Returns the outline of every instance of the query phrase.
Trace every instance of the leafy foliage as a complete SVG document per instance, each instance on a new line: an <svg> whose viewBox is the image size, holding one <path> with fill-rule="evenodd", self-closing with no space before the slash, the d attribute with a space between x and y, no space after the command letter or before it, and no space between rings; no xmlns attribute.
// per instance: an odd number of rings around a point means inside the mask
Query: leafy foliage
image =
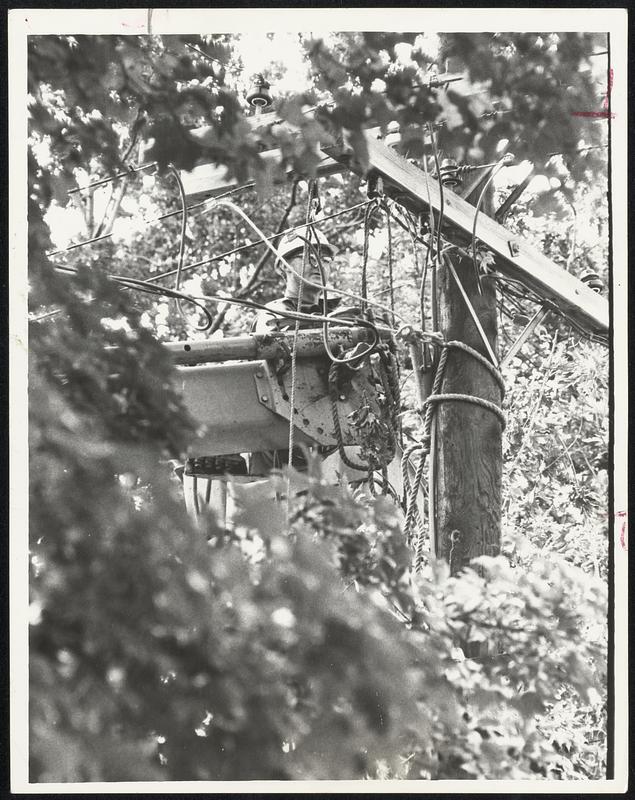
<svg viewBox="0 0 635 800"><path fill-rule="evenodd" d="M477 133L474 143L484 154L491 154L500 138L510 139L510 150L520 158L526 158L543 163L552 152L564 152L569 158L575 151L580 135L579 121L572 112L595 108L598 104L598 91L588 64L594 45L593 34L482 33L472 36L450 34L443 38L442 56L458 59L467 66L472 80L488 86L487 96L496 113L474 121L469 134ZM584 166L584 159L570 159L569 164L578 178ZM592 144L599 144L601 133L598 128L588 127L584 135L593 137ZM594 151L588 151L588 158L598 166ZM461 129L459 136L467 147L466 133Z"/></svg>
<svg viewBox="0 0 635 800"><path fill-rule="evenodd" d="M301 524L335 542L336 559L341 571L370 592L369 599L396 612L409 630L416 652L413 668L417 674L419 711L429 717L423 727L409 732L411 751L394 776L414 778L525 777L536 773L551 777L571 776L571 763L553 745L559 731L547 714L560 700L564 683L586 713L600 714L606 641L602 622L606 600L604 584L598 579L589 584L578 569L557 558L534 557L524 565L511 566L506 557L482 557L460 576L451 578L445 562L432 563L420 578L408 572L409 551L404 544L393 504L379 497L370 507L351 498L343 504L340 489L322 486L314 479L308 486L308 496L300 513ZM487 643L488 658L463 657L477 643ZM581 635L582 627L592 625L590 635ZM550 726L554 741L544 735Z"/></svg>
<svg viewBox="0 0 635 800"><path fill-rule="evenodd" d="M44 214L66 205L79 168L108 175L124 167L141 138L151 137L160 173L127 182L130 214L179 212L177 189L164 167L214 159L240 178L256 169L259 189L240 198L263 231L304 221L303 189L289 206L289 187L275 191L235 90L237 60L229 36L208 37L33 37L29 43L29 110L31 117L29 240L31 309L62 312L30 326L31 779L37 781L379 778L596 778L602 774L606 592L606 378L603 350L574 336L566 322L552 319L507 370L505 557L485 558L454 578L440 562L413 576L401 511L382 496L373 499L322 484L317 467L295 478L301 485L289 526L274 498L275 484L242 493L236 531L229 537L210 520L210 542L191 526L165 461L182 455L196 430L174 389L172 369L157 339L187 335L195 314L178 315L172 305L120 290L105 278L106 272L145 278L176 267L176 219L56 257L55 265L77 268L74 278L54 272ZM427 87L432 60L416 35L359 33L304 40L314 79L305 95L278 97L276 111L301 129L296 138L273 126L269 142L299 174L312 175L318 139L347 130L363 161L361 126L372 119L383 129L396 120L410 157L421 158L421 123L446 119L438 137L446 154L483 163L501 138L561 185L520 201L508 224L578 275L590 268L603 274L603 252L578 233L594 223L600 240L606 231L597 151L570 159L580 141L596 143L597 131L568 111L594 103L588 59L594 43L587 35L445 35L442 55L465 63L474 89L486 83L494 114L479 94ZM422 268L410 236L383 216L372 218L369 252L370 293L387 292L389 246L400 313L417 319ZM265 302L279 291L272 264L250 249L216 261L186 278L202 293L241 293ZM184 236L193 261L228 252L252 234L224 208L191 216ZM332 220L328 236L339 249L331 277L354 289L361 273L362 210ZM328 214L360 200L360 181L333 176L320 182L323 213ZM246 330L249 312L231 310L218 319L218 336ZM404 386L406 433L417 426L407 378ZM202 123L212 127L206 151L188 132ZM543 161L552 148L567 153L558 170ZM321 106L316 121L302 114L307 102ZM514 337L514 322L502 319L502 337ZM487 642L489 658L474 656Z"/></svg>

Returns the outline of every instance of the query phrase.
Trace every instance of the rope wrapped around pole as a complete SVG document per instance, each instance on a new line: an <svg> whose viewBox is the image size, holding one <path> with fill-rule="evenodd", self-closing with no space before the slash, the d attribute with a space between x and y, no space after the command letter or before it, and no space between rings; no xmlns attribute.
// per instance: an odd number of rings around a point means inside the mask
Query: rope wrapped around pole
<svg viewBox="0 0 635 800"><path fill-rule="evenodd" d="M411 531L414 523L420 513L417 507L417 498L427 456L430 452L433 419L438 404L444 402L467 402L486 409L496 415L504 429L506 421L503 411L497 404L483 398L460 393L441 393L449 353L452 349L461 350L474 358L485 368L496 381L504 396L504 381L501 373L493 363L472 347L460 341L437 341L432 344L441 348L438 364L436 369L431 393L423 402L423 433L421 443L413 445L406 452L402 461L402 469L404 477L404 493L406 500L406 516L404 524L404 531L407 541L412 542ZM415 570L419 569L423 560L425 532L420 525L418 539L414 542L415 556ZM407 476L407 459L415 450L420 450L421 455L413 481L411 486Z"/></svg>

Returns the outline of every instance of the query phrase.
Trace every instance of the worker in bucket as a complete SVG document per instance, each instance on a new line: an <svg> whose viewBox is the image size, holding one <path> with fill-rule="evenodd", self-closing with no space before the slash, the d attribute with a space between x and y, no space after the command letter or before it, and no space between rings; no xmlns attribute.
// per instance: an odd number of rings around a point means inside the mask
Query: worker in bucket
<svg viewBox="0 0 635 800"><path fill-rule="evenodd" d="M290 316L298 311L298 301L301 295L300 313L323 316L324 311L322 286L328 283L335 250L322 232L307 226L283 236L277 248L278 259L277 263L285 270L286 282L284 296L266 304L268 311L261 311L251 332L264 333L294 329L296 321ZM359 310L351 307L342 307L340 295L327 296L326 313L336 321L338 317L352 319L359 314ZM321 326L321 321L301 320L299 327L303 329Z"/></svg>

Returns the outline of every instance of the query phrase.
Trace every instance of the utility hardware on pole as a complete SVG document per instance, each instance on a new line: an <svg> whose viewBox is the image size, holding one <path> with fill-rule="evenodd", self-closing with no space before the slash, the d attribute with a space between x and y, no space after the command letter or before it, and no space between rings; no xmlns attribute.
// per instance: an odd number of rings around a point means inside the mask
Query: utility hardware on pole
<svg viewBox="0 0 635 800"><path fill-rule="evenodd" d="M497 270L507 277L519 280L548 304L567 314L591 333L607 334L609 326L608 302L573 275L557 265L536 248L510 232L486 214L480 214L477 223L476 236L495 256ZM326 143L321 147L320 156L328 159L328 172L348 169L359 174L374 173L382 178L387 196L418 213L428 213L430 207L435 215L439 214L442 201L439 189L434 180L426 183L424 172L378 138L378 129L372 128L362 131L369 160L366 165L358 164L352 155L352 149L343 141L336 145ZM451 231L459 244L470 245L475 207L445 186L443 200L445 230ZM194 172L181 174L189 201L194 197L211 196L224 190L229 184L221 182L218 175L198 178ZM280 122L278 115L271 113L248 118L254 130L277 124L293 132L293 126ZM201 144L205 144L208 128L192 130L189 134ZM209 165L201 165L194 170L210 169Z"/></svg>
<svg viewBox="0 0 635 800"><path fill-rule="evenodd" d="M452 246L442 253L437 247L436 277L437 373L433 398L429 396L430 386L422 374L416 375L422 410L434 403L432 446L428 448L430 472L429 493L430 502L429 525L432 553L447 558L454 573L475 556L499 552L502 468L503 390L497 354L497 317L495 281L479 274L469 249L476 239L494 256L490 269L525 286L543 304L537 319L551 311L560 312L591 333L602 336L609 332L608 302L590 287L549 260L544 254L508 231L486 212L478 214L474 206L449 187L452 165L447 161L438 172L440 185L380 139L377 129L363 130L367 162L361 165L344 137L321 144L319 175L348 170L368 178L370 186L380 181L382 196L423 218L431 215L439 237ZM189 200L210 197L228 188L222 176L211 165L202 165L182 176ZM260 114L249 119L254 130L280 124L293 133L293 126L279 120L275 114ZM415 369L423 369L422 343L411 334L406 337ZM191 132L198 141L205 143L206 128ZM470 199L487 178L487 173L481 181L472 181ZM276 159L275 150L263 156Z"/></svg>

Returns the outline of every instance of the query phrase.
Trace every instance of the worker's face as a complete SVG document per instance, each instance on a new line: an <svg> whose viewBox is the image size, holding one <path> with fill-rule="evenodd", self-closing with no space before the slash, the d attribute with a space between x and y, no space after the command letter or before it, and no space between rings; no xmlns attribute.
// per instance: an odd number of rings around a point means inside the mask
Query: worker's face
<svg viewBox="0 0 635 800"><path fill-rule="evenodd" d="M329 280L331 257L323 254L321 259L324 275L323 277L315 258L308 259L305 268L302 295L302 304L311 305L316 304L322 293L321 285ZM300 288L303 263L303 255L299 253L286 260L294 270L287 270L287 279L286 296L292 298L298 298ZM318 283L318 287L311 285Z"/></svg>

